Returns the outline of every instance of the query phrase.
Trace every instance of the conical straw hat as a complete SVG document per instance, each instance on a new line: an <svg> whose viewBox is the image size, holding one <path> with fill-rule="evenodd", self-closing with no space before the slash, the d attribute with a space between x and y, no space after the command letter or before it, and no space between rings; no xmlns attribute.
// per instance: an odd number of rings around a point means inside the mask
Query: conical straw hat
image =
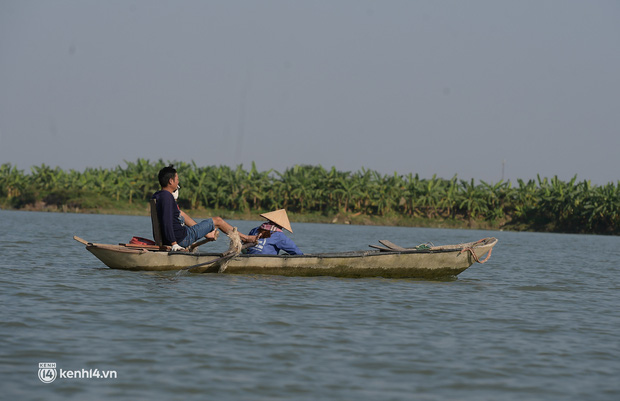
<svg viewBox="0 0 620 401"><path fill-rule="evenodd" d="M287 230L292 233L293 232L290 223L285 209L280 209L278 210L262 214L260 216L266 219Z"/></svg>

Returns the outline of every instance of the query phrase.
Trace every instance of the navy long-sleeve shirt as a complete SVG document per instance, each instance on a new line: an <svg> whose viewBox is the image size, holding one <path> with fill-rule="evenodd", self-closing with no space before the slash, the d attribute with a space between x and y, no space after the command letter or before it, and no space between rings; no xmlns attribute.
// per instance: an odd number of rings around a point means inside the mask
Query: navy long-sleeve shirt
<svg viewBox="0 0 620 401"><path fill-rule="evenodd" d="M162 233L163 245L170 245L174 242L180 242L187 236L187 228L181 224L179 217L180 215L180 210L172 194L165 190L161 190L153 194L152 198L157 199L157 215L159 220Z"/></svg>

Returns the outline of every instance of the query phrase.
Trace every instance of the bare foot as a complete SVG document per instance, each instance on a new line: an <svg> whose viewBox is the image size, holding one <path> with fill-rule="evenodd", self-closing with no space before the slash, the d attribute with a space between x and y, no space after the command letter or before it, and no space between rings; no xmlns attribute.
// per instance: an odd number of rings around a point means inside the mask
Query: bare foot
<svg viewBox="0 0 620 401"><path fill-rule="evenodd" d="M258 235L254 235L250 236L242 234L239 234L242 241L242 242L247 243L255 243L258 241L259 237Z"/></svg>
<svg viewBox="0 0 620 401"><path fill-rule="evenodd" d="M207 234L205 237L206 239L210 241L216 241L219 235L219 230L215 229Z"/></svg>

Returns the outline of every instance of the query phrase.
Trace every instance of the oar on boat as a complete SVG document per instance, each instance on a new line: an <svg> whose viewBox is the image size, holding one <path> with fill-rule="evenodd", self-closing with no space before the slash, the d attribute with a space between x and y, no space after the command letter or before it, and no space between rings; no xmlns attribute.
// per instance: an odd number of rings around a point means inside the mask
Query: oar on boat
<svg viewBox="0 0 620 401"><path fill-rule="evenodd" d="M394 251L406 251L407 249L401 246L395 244L387 240L379 240L380 243Z"/></svg>

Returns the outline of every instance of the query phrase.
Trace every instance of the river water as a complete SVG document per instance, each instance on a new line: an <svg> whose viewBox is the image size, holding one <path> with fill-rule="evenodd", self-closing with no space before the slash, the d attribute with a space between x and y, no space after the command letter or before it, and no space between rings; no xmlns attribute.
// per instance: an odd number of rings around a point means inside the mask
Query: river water
<svg viewBox="0 0 620 401"><path fill-rule="evenodd" d="M455 279L440 281L382 279L290 278L277 276L131 272L108 269L71 237L76 234L92 242L123 243L135 235L151 237L148 217L0 211L0 298L2 302L0 329L2 399L56 400L75 399L156 400L447 400L620 400L620 237L441 229L353 226L293 223L293 239L305 253L367 249L382 238L407 247L430 241L437 245L474 241L492 235L500 240L487 264L475 264ZM228 247L225 235L216 243L200 249L222 251ZM257 222L231 221L242 231L248 232ZM48 384L39 379L39 363L55 363L41 366Z"/></svg>

